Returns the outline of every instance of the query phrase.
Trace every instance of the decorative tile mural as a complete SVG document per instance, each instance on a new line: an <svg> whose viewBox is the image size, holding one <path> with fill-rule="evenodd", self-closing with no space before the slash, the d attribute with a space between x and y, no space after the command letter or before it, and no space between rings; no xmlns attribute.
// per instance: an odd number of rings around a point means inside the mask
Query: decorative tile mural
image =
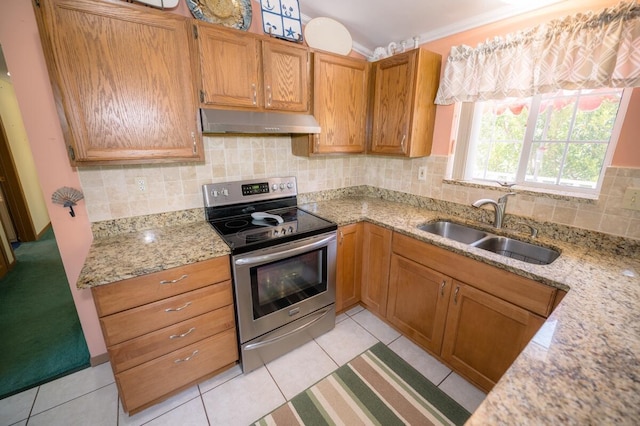
<svg viewBox="0 0 640 426"><path fill-rule="evenodd" d="M263 22L263 29L265 33L276 37L294 41L302 41L303 37L302 32L302 27L298 0L261 0L261 6Z"/></svg>

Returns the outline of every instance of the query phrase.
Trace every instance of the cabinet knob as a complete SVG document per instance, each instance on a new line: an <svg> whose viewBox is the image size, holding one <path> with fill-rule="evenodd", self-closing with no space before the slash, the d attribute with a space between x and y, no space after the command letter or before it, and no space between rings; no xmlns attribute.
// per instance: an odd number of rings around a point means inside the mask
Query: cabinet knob
<svg viewBox="0 0 640 426"><path fill-rule="evenodd" d="M251 85L253 98L252 101L253 105L257 105L257 92L256 85L255 83Z"/></svg>
<svg viewBox="0 0 640 426"><path fill-rule="evenodd" d="M266 89L267 91L267 106L269 106L270 107L272 103L272 91L270 85L267 85Z"/></svg>
<svg viewBox="0 0 640 426"><path fill-rule="evenodd" d="M446 280L443 280L441 284L441 288L440 293L441 291L441 296L444 296L444 291L446 284Z"/></svg>
<svg viewBox="0 0 640 426"><path fill-rule="evenodd" d="M405 151L406 147L406 134L404 134L401 142L401 148L403 152Z"/></svg>
<svg viewBox="0 0 640 426"><path fill-rule="evenodd" d="M461 287L457 286L454 293L454 304L457 304L457 298L460 288Z"/></svg>
<svg viewBox="0 0 640 426"><path fill-rule="evenodd" d="M340 236L340 245L342 245L344 237L343 232L341 231L339 232Z"/></svg>

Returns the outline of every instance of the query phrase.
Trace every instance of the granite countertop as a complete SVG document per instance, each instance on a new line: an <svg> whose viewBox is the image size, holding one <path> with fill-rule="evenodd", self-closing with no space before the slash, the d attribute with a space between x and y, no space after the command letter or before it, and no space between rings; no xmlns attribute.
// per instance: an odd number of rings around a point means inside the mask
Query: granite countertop
<svg viewBox="0 0 640 426"><path fill-rule="evenodd" d="M204 220L196 223L178 224L166 227L156 228L101 237L95 237L77 283L77 288L89 288L197 262L229 254L229 248Z"/></svg>
<svg viewBox="0 0 640 426"><path fill-rule="evenodd" d="M555 234L553 227L541 230L537 243L560 249L562 255L550 265L534 265L508 258L419 230L415 225L437 219L452 219L465 223L464 216L372 197L351 197L303 204L299 207L342 225L365 220L555 287L569 291L562 302L469 420L468 424L627 424L636 423L640 417L640 259L637 242L612 248L601 236L584 237L572 242ZM229 249L205 221L95 238L78 283L78 287L87 288L228 254ZM523 231L516 234L518 239L527 239Z"/></svg>

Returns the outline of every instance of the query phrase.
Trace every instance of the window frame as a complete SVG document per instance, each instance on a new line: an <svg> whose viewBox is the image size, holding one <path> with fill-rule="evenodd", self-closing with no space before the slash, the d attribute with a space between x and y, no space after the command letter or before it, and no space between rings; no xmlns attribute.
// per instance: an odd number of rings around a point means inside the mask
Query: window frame
<svg viewBox="0 0 640 426"><path fill-rule="evenodd" d="M473 166L473 156L470 151L471 143L471 137L480 125L479 117L481 113L480 108L476 108L476 102L460 102L455 104L453 131L456 135L453 152L453 156L449 165L449 175L451 180L489 186L495 186L496 181L470 178ZM522 188L552 194L565 194L569 193L590 198L600 194L606 169L610 166L626 115L628 105L634 88L624 88L622 94L618 111L596 187L592 189L524 181L527 167L521 167L528 157L523 154L533 141L528 144L523 139L523 150L521 154L515 184ZM530 139L535 130L532 125L527 127L525 137ZM532 105L540 100L533 99Z"/></svg>

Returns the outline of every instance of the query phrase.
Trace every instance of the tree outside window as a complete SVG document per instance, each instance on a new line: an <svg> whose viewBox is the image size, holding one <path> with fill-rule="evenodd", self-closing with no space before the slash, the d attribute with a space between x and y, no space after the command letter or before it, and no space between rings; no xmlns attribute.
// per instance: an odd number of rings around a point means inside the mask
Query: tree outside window
<svg viewBox="0 0 640 426"><path fill-rule="evenodd" d="M561 91L524 99L507 98L503 100L479 102L475 103L469 143L465 179L495 181L517 183L521 185L594 192L599 188L605 163L615 144L612 137L624 118L619 112L624 89L598 89L592 90Z"/></svg>

